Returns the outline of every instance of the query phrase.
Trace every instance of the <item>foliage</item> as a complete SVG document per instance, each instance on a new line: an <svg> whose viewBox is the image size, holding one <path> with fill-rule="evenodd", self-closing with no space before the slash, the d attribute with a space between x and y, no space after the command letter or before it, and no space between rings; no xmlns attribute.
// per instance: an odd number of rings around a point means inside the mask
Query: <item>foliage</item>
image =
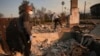
<svg viewBox="0 0 100 56"><path fill-rule="evenodd" d="M1 12L0 14L0 18L2 18L4 16Z"/></svg>

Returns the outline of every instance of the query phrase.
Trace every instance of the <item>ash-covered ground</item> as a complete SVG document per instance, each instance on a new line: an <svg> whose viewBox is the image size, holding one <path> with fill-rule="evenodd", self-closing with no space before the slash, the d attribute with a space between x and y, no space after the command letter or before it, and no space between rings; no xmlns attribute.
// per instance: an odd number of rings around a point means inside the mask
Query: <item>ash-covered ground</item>
<svg viewBox="0 0 100 56"><path fill-rule="evenodd" d="M32 43L31 46L31 52L30 56L96 56L100 55L98 54L100 51L96 50L99 49L100 49L100 43L99 41L100 37L99 39L100 35L100 25L97 21L97 23L92 23L94 22L90 23L85 22L77 26L80 28L74 27L76 28L72 28L72 26L68 27L67 28L65 23L62 28L59 25L55 31L52 26L53 25L41 25L33 26L32 31L32 37L30 38ZM2 54L7 54L2 50L1 46L0 49L1 47L0 52ZM17 56L23 56L21 55L14 55ZM92 46L94 47L89 47ZM93 48L95 49L92 49Z"/></svg>

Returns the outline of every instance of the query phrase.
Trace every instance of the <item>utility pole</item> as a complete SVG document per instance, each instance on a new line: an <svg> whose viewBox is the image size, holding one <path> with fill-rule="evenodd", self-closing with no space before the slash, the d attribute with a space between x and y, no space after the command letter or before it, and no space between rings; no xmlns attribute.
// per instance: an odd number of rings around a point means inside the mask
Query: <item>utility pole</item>
<svg viewBox="0 0 100 56"><path fill-rule="evenodd" d="M86 18L86 14L85 16L86 10L86 0L84 3L84 19Z"/></svg>

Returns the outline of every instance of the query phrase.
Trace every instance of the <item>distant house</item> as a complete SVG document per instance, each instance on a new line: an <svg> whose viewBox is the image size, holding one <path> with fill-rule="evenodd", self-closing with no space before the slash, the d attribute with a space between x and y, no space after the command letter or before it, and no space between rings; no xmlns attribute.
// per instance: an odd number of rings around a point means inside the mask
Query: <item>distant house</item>
<svg viewBox="0 0 100 56"><path fill-rule="evenodd" d="M100 19L100 3L96 4L90 7L91 14L93 18L97 18Z"/></svg>

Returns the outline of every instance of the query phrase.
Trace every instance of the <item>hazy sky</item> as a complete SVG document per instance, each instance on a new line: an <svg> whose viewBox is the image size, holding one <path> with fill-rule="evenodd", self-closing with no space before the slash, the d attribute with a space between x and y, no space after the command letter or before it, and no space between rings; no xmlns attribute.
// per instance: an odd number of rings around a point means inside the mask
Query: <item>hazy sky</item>
<svg viewBox="0 0 100 56"><path fill-rule="evenodd" d="M70 12L70 0L29 0L30 3L33 3L36 9L41 9L39 8L44 7L48 10L54 11L58 13L62 12L62 10L61 1L65 1L65 3L64 7L66 7L66 10L63 10L67 12L68 15ZM11 15L14 17L18 17L18 8L20 4L21 6L22 0L0 0L0 13L3 13L5 17L11 17ZM83 12L84 10L84 2L86 1L87 2L86 5L86 12L89 12L89 7L97 3L100 3L100 0L78 0L78 3L79 11Z"/></svg>

